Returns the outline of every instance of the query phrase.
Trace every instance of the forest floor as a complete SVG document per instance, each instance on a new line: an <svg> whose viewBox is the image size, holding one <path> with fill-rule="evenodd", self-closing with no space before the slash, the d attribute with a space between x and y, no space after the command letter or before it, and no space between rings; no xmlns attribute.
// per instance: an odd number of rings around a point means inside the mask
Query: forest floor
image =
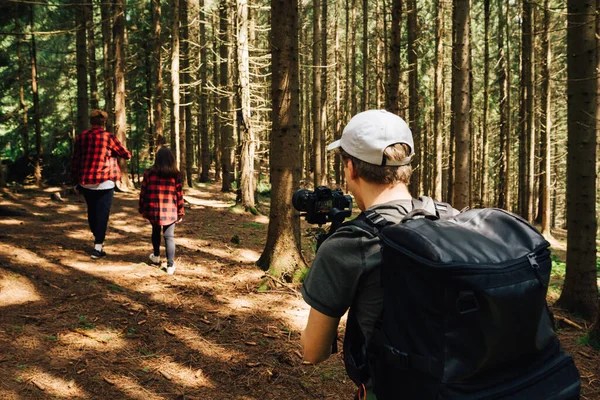
<svg viewBox="0 0 600 400"><path fill-rule="evenodd" d="M92 241L87 225L85 204L82 197L62 192L62 201L52 200L50 195L62 189L53 186L42 190L30 186L2 190L0 200L0 399L313 399L351 399L356 389L345 374L340 354L317 366L302 363L299 339L309 308L302 300L298 286L282 284L269 291L258 291L265 273L254 265L264 247L269 217L244 213L234 207L234 195L221 193L218 185L207 184L186 190L186 217L176 229L177 272L172 276L149 264L148 257L151 251L149 224L137 214L137 191L115 194L105 247L108 257L95 261L89 258ZM559 322L559 336L564 347L574 357L582 376L584 399L600 399L600 352L586 345L583 338L590 323L554 308ZM308 236L304 244L306 259L313 258ZM558 255L565 243L554 241Z"/></svg>

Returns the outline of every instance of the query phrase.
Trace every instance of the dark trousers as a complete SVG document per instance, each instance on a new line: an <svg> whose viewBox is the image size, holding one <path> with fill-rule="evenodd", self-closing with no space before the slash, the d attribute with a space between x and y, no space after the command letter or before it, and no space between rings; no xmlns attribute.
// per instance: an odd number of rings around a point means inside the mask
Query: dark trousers
<svg viewBox="0 0 600 400"><path fill-rule="evenodd" d="M87 204L88 209L87 211L89 227L94 236L94 244L102 244L105 238L114 192L114 188L105 190L92 190L81 187L79 188L83 195Z"/></svg>
<svg viewBox="0 0 600 400"><path fill-rule="evenodd" d="M170 224L172 225L163 226L152 224L152 237L153 253L156 257L160 255L161 229L162 228L163 235L165 240L165 244L167 261L167 266L174 266L175 247L174 234L175 227L175 223Z"/></svg>

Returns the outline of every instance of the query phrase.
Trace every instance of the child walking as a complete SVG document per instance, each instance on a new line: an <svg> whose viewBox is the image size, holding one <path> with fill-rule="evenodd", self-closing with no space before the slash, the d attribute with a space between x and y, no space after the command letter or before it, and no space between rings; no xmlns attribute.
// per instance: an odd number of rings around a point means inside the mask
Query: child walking
<svg viewBox="0 0 600 400"><path fill-rule="evenodd" d="M161 229L165 240L167 263L167 274L173 274L176 268L174 263L175 251L175 243L174 238L175 224L181 222L184 212L184 205L182 189L181 174L177 168L175 159L171 151L165 147L161 147L156 154L156 159L153 167L145 171L139 199L139 213L152 224L152 238L153 252L149 257L152 263L160 265L160 253Z"/></svg>

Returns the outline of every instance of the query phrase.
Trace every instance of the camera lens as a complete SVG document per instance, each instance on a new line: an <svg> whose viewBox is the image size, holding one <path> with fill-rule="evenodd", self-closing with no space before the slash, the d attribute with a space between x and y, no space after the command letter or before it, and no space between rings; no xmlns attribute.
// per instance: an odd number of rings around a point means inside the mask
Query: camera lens
<svg viewBox="0 0 600 400"><path fill-rule="evenodd" d="M307 200L309 199L310 195L312 192L307 189L300 189L295 192L294 193L292 197L292 203L295 209L299 211L308 211L307 206Z"/></svg>

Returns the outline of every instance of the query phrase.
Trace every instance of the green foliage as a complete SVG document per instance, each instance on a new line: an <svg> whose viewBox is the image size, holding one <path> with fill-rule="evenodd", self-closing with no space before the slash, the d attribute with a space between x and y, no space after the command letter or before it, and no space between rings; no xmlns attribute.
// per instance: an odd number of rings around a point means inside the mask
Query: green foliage
<svg viewBox="0 0 600 400"><path fill-rule="evenodd" d="M258 194L264 197L270 197L271 193L271 185L269 182L261 181L257 184L256 190Z"/></svg>
<svg viewBox="0 0 600 400"><path fill-rule="evenodd" d="M552 263L551 275L554 277L559 277L563 279L564 279L566 272L566 263L556 256L553 253L551 257Z"/></svg>
<svg viewBox="0 0 600 400"><path fill-rule="evenodd" d="M85 316L79 316L78 319L78 324L77 328L85 330L88 330L95 329L95 325L94 324L89 322Z"/></svg>
<svg viewBox="0 0 600 400"><path fill-rule="evenodd" d="M46 336L44 339L44 341L56 341L58 340L58 336L54 335L49 335L51 336Z"/></svg>
<svg viewBox="0 0 600 400"><path fill-rule="evenodd" d="M118 285L114 284L108 284L107 287L110 291L115 292L125 292L125 289L122 287Z"/></svg>

